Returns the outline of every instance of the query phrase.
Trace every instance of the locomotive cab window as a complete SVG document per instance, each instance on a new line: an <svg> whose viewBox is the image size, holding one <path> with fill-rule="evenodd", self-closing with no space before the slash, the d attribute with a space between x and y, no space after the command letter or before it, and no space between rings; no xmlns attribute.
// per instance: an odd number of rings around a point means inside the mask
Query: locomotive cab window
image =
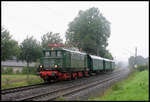
<svg viewBox="0 0 150 102"><path fill-rule="evenodd" d="M45 54L45 56L50 56L49 51L46 51Z"/></svg>
<svg viewBox="0 0 150 102"><path fill-rule="evenodd" d="M51 57L55 57L56 55L56 51L51 51Z"/></svg>
<svg viewBox="0 0 150 102"><path fill-rule="evenodd" d="M62 52L61 51L57 51L57 56L60 57L62 56Z"/></svg>

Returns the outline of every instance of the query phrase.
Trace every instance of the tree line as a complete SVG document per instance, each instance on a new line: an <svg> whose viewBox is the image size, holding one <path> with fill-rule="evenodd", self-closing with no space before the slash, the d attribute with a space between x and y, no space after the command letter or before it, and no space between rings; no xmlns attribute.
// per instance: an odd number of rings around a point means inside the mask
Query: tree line
<svg viewBox="0 0 150 102"><path fill-rule="evenodd" d="M130 56L129 60L128 58L129 67L133 68L133 66L134 68L136 64L138 66L143 65L148 65L149 63L148 64L149 60L149 57L145 58L143 56L139 55L138 56L134 57L136 56Z"/></svg>
<svg viewBox="0 0 150 102"><path fill-rule="evenodd" d="M84 52L99 56L106 58L113 59L113 57L110 52L106 48L108 45L108 39L110 36L110 23L102 14L98 8L93 7L84 11L80 10L78 14L73 21L69 23L68 28L66 32L66 43L65 41L64 45L69 45L71 44L74 48L75 47L79 49L82 49ZM48 32L41 37L41 42L37 41L33 36L30 37L28 36L24 39L20 45L18 43L16 40L12 39L12 36L8 30L3 27L1 27L1 60L4 61L10 59L14 56L18 57L17 58L17 60L24 60L27 62L28 66L30 62L37 61L42 55L42 49L45 48L49 48L48 45L50 43L63 43L63 39L61 39L60 33L58 33Z"/></svg>

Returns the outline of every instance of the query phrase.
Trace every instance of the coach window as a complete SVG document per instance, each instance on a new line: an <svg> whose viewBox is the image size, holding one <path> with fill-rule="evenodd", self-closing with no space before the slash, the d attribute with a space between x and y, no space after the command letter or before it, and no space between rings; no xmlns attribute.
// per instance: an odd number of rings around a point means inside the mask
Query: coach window
<svg viewBox="0 0 150 102"><path fill-rule="evenodd" d="M56 51L51 51L51 56L54 57L56 56Z"/></svg>
<svg viewBox="0 0 150 102"><path fill-rule="evenodd" d="M45 56L49 56L49 51L46 51L45 54Z"/></svg>

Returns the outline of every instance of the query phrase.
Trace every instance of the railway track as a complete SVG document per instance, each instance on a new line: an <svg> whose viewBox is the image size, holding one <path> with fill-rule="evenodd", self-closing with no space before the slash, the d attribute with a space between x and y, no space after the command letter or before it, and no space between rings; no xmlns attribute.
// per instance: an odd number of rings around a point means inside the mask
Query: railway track
<svg viewBox="0 0 150 102"><path fill-rule="evenodd" d="M41 84L32 85L24 86L12 88L6 89L1 90L1 94L5 95L4 94L12 93L25 90L36 88L38 88L44 85L49 84L47 83L39 83ZM120 70L117 70L118 73ZM115 70L114 72L116 72Z"/></svg>
<svg viewBox="0 0 150 102"><path fill-rule="evenodd" d="M22 87L13 88L4 90L1 93L3 98L4 95L7 99L7 95L9 98L10 96L14 99L12 100L21 101L27 101L31 100L38 101L53 100L61 96L62 96L73 93L74 92L76 92L83 89L90 87L92 87L92 85L96 85L95 81L96 82L99 82L100 81L99 79L97 80L93 80L95 78L100 75L95 75L97 76L93 76L93 78L89 77L88 79L87 77L87 81L94 84L87 84L87 82L85 81L81 81L82 82L79 81L80 79L75 81L70 81L62 83L59 84L61 84L59 87L58 83L56 84L47 84L47 88L51 88L53 89L42 91L42 89L43 87L44 89L45 84L41 84L28 86ZM124 70L117 70L112 73L106 74L103 75L103 77L107 79L104 80L101 80L100 84L101 83L103 83L109 80L113 80L112 78L115 78L113 77L115 73L121 73L119 72ZM17 98L16 96L11 96L12 95L10 94L14 94L18 95L15 93L19 92L19 90L22 95L22 96ZM23 95L28 93L26 93L25 94L25 90L31 93L28 94L29 95ZM36 89L41 90L41 91L37 91L36 95L35 92L31 92L33 91L38 90ZM30 89L34 89L35 90L30 90ZM83 78L83 80L85 80L85 78ZM110 78L112 79L108 79L109 78L112 77ZM33 93L35 94L31 94L32 93ZM81 79L82 80L82 77ZM92 79L92 82L91 80ZM85 85L86 84L88 85Z"/></svg>
<svg viewBox="0 0 150 102"><path fill-rule="evenodd" d="M41 83L39 84L34 85L24 86L18 87L6 89L1 90L1 94L6 95L4 94L12 93L20 91L27 90L35 88L38 88L44 85L47 85L49 83Z"/></svg>
<svg viewBox="0 0 150 102"><path fill-rule="evenodd" d="M41 94L41 93L31 96L22 98L20 99L15 100L18 101L43 101L54 100L61 96L63 96L74 93L75 92L83 90L87 88L102 84L106 83L106 82L114 80L120 78L121 74L118 74L112 77L106 78L105 79L100 81L98 80L95 81L88 84L82 83L81 85L80 83L75 85L68 86L62 87L58 89L44 93Z"/></svg>

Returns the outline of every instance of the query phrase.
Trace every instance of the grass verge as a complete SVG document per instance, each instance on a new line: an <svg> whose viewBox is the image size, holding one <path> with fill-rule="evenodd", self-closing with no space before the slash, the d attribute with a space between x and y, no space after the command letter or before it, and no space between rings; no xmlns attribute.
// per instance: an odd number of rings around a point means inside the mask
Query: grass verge
<svg viewBox="0 0 150 102"><path fill-rule="evenodd" d="M139 72L140 71L136 71L131 74L128 78L122 81L115 84L105 92L103 96L94 98L89 98L89 100L100 101L141 101L145 100L143 101L148 101L149 91L148 91L149 86L148 82L149 74L148 70L146 70Z"/></svg>
<svg viewBox="0 0 150 102"><path fill-rule="evenodd" d="M43 83L44 82L39 76L35 75L29 75L29 79L27 79L27 75L2 75L1 78L2 78L1 83L1 89L13 88L14 87L24 86L36 84Z"/></svg>

